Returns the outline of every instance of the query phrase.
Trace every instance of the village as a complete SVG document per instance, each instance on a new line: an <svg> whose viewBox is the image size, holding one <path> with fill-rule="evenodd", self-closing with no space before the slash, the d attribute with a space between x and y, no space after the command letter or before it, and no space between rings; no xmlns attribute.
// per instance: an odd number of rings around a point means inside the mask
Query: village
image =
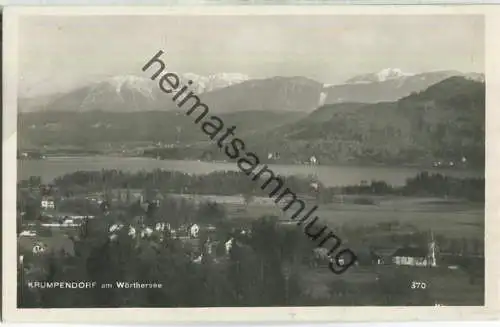
<svg viewBox="0 0 500 327"><path fill-rule="evenodd" d="M100 192L83 192L73 193L61 190L54 186L41 185L19 188L18 225L19 262L29 274L40 259L52 255L67 257L75 257L75 244L84 238L90 226L97 225L106 232L106 238L112 243L126 238L139 247L145 244L155 247L173 241L180 245L180 250L194 266L209 262L216 265L227 266L231 260L234 247L249 253L256 240L264 245L274 243L292 253L292 260L280 264L286 277L292 270L299 271L307 294L313 298L332 298L336 294L331 285L340 282L353 286L340 296L344 297L352 291L351 297L359 293L363 285L376 285L395 273L404 275L401 287L411 291L412 282L419 281L434 287L436 278L446 283L446 276L460 276L462 288L476 289L483 279L484 255L478 242L459 244L453 241L448 242L431 230L416 232L408 226L391 222L382 222L373 226L379 230L374 233L373 227L338 227L357 257L356 265L343 275L336 276L327 267L335 258L326 248L316 248L304 234L292 234L300 228L277 209L273 201L264 197L239 195L223 196L163 193L159 190L123 188L107 189ZM260 235L255 236L258 217L251 217L250 211L260 213L264 220L271 221L278 235L294 235L290 238L284 237L279 240L267 240ZM441 305L448 299L441 299L432 296L433 305ZM390 237L379 231L390 230ZM344 264L342 257L337 264Z"/></svg>

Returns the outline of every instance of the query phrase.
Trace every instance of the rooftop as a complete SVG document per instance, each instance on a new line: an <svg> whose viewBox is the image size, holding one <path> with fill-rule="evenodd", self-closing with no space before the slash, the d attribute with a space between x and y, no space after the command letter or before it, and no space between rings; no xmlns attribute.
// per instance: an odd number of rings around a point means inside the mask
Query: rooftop
<svg viewBox="0 0 500 327"><path fill-rule="evenodd" d="M66 236L62 235L52 235L54 236L46 237L37 236L33 237L22 237L18 238L18 246L21 251L26 251L31 252L33 248L36 244L44 244L47 248L47 252L53 252L57 253L63 251L70 255L74 255L74 245L73 241Z"/></svg>

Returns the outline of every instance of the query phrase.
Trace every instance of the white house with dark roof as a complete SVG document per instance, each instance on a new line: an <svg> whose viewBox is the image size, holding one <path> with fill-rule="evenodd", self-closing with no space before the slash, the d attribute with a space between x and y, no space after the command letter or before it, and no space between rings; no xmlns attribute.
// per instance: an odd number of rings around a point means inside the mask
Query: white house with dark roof
<svg viewBox="0 0 500 327"><path fill-rule="evenodd" d="M423 267L437 267L436 254L437 249L433 234L431 231L431 239L428 245L427 249L420 247L413 247L409 246L400 248L395 251L392 256L392 261L394 264L401 265Z"/></svg>
<svg viewBox="0 0 500 327"><path fill-rule="evenodd" d="M41 203L40 205L42 209L55 209L55 202L53 197L45 196L43 197L42 198Z"/></svg>
<svg viewBox="0 0 500 327"><path fill-rule="evenodd" d="M422 267L435 267L436 263L435 256L431 255L427 250L423 248L411 247L403 247L396 250L392 256L392 262L397 265L411 266Z"/></svg>
<svg viewBox="0 0 500 327"><path fill-rule="evenodd" d="M397 265L414 266L427 266L428 262L427 258L428 254L426 250L421 248L413 247L403 247L398 249L393 253L392 258L392 262Z"/></svg>

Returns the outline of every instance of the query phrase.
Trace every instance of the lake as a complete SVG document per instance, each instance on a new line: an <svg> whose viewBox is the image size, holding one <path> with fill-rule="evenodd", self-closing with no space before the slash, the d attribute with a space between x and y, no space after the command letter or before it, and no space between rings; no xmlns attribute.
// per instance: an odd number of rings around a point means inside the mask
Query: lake
<svg viewBox="0 0 500 327"><path fill-rule="evenodd" d="M235 171L239 170L236 163L208 162L181 160L159 160L148 158L114 157L70 157L48 158L44 160L18 160L18 179L27 179L31 176L41 176L44 183L50 182L55 178L62 175L80 170L93 171L104 169L114 169L132 172L141 170L150 171L157 169L176 171L194 174L206 174L216 171ZM392 185L397 186L403 185L406 179L414 176L423 169L410 167L378 167L356 166L336 166L284 165L268 165L274 172L284 175L313 175L326 186L334 186L358 184L362 181L383 180ZM484 171L456 169L424 169L429 172L438 172L449 176L460 177L484 177Z"/></svg>

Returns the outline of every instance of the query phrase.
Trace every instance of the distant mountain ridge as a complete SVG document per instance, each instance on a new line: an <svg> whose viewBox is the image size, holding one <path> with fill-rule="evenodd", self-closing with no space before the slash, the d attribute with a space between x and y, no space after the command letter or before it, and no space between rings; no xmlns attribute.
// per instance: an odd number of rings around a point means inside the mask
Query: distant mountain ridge
<svg viewBox="0 0 500 327"><path fill-rule="evenodd" d="M345 84L330 86L325 91L328 95L325 102L327 104L332 104L346 102L351 102L374 103L388 101L396 101L415 92L420 92L426 89L432 85L454 76L462 76L473 80L484 81L484 75L477 73L464 73L457 71L439 71L416 74L403 73L400 69L391 69L389 70L384 70L378 73L357 76L347 81Z"/></svg>
<svg viewBox="0 0 500 327"><path fill-rule="evenodd" d="M297 111L309 113L325 104L352 102L373 103L385 101L395 101L414 92L419 92L434 84L452 76L462 76L475 80L484 80L484 75L476 73L463 73L456 71L441 71L418 74L403 73L400 69L391 68L375 73L361 75L351 78L344 84L329 86L311 79L299 76L289 77L276 77L260 79L250 79L247 75L236 73L223 73L206 76L189 73L180 75L182 82L194 81L190 88L197 95L216 113L263 110L268 111ZM33 98L19 99L19 112L47 111L74 112L105 111L114 112L136 112L177 110L176 105L159 89L157 80L153 81L146 76L125 75L108 78L65 93Z"/></svg>
<svg viewBox="0 0 500 327"><path fill-rule="evenodd" d="M206 78L202 77L198 80L191 74L180 76L184 83L191 79L194 83L191 89L193 93L198 94L203 102L210 106L212 111L218 113L261 110L268 111L294 111L309 112L321 105L326 95L322 94L323 84L304 77L277 77L259 80L254 79L246 80L244 75L234 74L221 74ZM158 82L145 77L129 76L118 76L86 86L64 94L45 97L43 101L35 99L19 99L20 112L40 111L75 112L103 111L116 112L137 112L178 110L177 106L172 102L171 98L158 87ZM40 104L36 109L36 102Z"/></svg>
<svg viewBox="0 0 500 327"><path fill-rule="evenodd" d="M239 84L209 92L200 95L201 100L205 103L215 112L261 111L286 111L311 112L321 105L323 88L323 84L308 78L297 76L299 77L276 77L258 80L249 80Z"/></svg>
<svg viewBox="0 0 500 327"><path fill-rule="evenodd" d="M186 73L182 75L183 81L186 82L191 79L194 83L195 86L193 90L197 93L201 93L213 91L215 90L244 82L250 79L248 75L237 73L220 73L204 76L192 73Z"/></svg>
<svg viewBox="0 0 500 327"><path fill-rule="evenodd" d="M98 81L62 94L47 95L33 98L23 98L19 99L20 112L46 111L71 111L82 112L100 110L115 112L153 111L165 109L165 103L158 103L158 99L164 100L162 91L158 87L158 82L146 77L131 75L118 75ZM250 78L246 75L235 73L222 73L206 76L190 73L180 75L181 82L186 83L190 80L193 82L191 88L196 93L208 92L243 82Z"/></svg>

